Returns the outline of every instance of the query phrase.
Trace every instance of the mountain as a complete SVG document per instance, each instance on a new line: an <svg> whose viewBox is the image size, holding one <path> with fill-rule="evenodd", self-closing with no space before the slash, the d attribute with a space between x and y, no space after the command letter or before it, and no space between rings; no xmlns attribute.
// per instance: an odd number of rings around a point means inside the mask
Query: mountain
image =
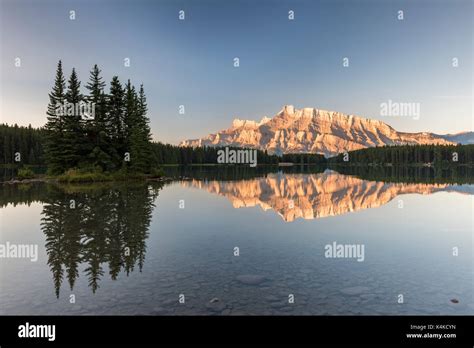
<svg viewBox="0 0 474 348"><path fill-rule="evenodd" d="M462 132L454 134L438 135L440 137L448 141L456 143L465 144L474 144L474 132L470 131L466 131L468 132Z"/></svg>
<svg viewBox="0 0 474 348"><path fill-rule="evenodd" d="M468 185L429 184L415 183L411 184L399 183L386 183L379 181L366 181L353 176L343 175L327 169L324 173L314 174L289 174L273 173L263 177L253 179L234 181L200 180L182 181L181 186L198 188L228 198L234 208L261 207L264 211L272 210L278 213L284 221L289 222L299 219L314 219L340 215L361 210L375 208L385 205L400 195L407 194L418 194L427 195L439 192L457 192L461 194L474 195L474 190Z"/></svg>
<svg viewBox="0 0 474 348"><path fill-rule="evenodd" d="M179 146L231 146L255 148L278 154L285 153L318 153L330 157L342 152L377 146L411 144L453 144L459 135L439 135L425 132L417 133L398 132L390 126L381 121L368 119L352 115L346 115L342 113L311 108L296 109L291 105L285 105L281 111L272 118L264 117L260 122L245 120L235 119L231 127L200 139L185 140L181 142Z"/></svg>

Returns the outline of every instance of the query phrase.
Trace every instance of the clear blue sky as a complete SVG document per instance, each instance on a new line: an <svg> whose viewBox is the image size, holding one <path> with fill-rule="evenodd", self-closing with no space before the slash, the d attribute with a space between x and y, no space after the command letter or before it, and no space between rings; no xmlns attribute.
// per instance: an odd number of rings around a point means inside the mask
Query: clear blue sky
<svg viewBox="0 0 474 348"><path fill-rule="evenodd" d="M115 73L123 81L129 78L136 84L144 83L148 99L152 131L156 140L174 143L186 138L195 138L228 127L234 117L259 120L263 115L272 116L286 103L299 107L315 107L381 119L401 131L431 131L439 133L473 130L472 110L473 94L473 4L472 0L390 1L342 0L323 1L311 0L198 0L164 1L122 0L116 1L0 0L1 58L1 122L39 126L45 123L45 113L58 59L62 59L67 74L75 66L84 85L94 64L99 64L108 83ZM418 102L422 105L420 120L380 117L380 103L389 101ZM350 57L350 68L342 68L342 57ZM178 21L178 12L182 8L186 13L186 21ZM15 57L21 57L22 68L14 68ZM240 57L240 68L233 68L233 57ZM288 21L289 9L295 10L295 21ZM397 20L397 10L404 10L405 20ZM458 57L460 67L452 68L452 57ZM69 10L76 10L76 21L69 20ZM178 107L185 104L186 115L178 115ZM123 60L130 57L131 67L123 67Z"/></svg>

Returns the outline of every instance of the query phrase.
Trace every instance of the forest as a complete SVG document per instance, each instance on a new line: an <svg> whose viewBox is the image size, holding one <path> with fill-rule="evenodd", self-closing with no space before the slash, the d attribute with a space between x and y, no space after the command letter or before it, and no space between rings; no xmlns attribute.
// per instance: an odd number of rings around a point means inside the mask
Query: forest
<svg viewBox="0 0 474 348"><path fill-rule="evenodd" d="M474 144L464 145L403 145L393 146L375 147L357 150L336 156L329 159L329 164L364 165L368 164L379 165L400 165L425 164L441 166L444 165L467 164L474 165Z"/></svg>

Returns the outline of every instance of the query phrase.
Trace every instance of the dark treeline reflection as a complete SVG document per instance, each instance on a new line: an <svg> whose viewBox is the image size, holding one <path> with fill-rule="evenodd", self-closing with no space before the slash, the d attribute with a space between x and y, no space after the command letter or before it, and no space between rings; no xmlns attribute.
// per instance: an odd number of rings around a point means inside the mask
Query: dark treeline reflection
<svg viewBox="0 0 474 348"><path fill-rule="evenodd" d="M286 166L270 165L258 166L254 168L247 165L227 166L180 166L164 167L166 175L176 179L189 178L200 180L220 180L222 181L251 179L261 177L265 177L271 173L296 174L314 174L321 173L328 169L336 171L341 174L355 176L365 180L376 181L408 183L447 184L474 184L474 167L468 166L455 166L443 168L439 167L417 166L359 166L339 165L335 164L330 166L312 165L300 165Z"/></svg>
<svg viewBox="0 0 474 348"><path fill-rule="evenodd" d="M110 187L104 186L89 186L65 187L50 186L43 206L41 227L46 236L46 249L48 257L48 264L52 273L56 295L58 298L62 283L66 277L71 291L79 274L79 265L84 264L84 274L93 292L97 290L100 280L105 276L106 268L110 278L115 280L121 271L125 271L127 275L137 267L140 273L144 264L148 231L154 206L153 202L157 195L161 185L148 186L144 184L128 185Z"/></svg>
<svg viewBox="0 0 474 348"><path fill-rule="evenodd" d="M167 176L178 179L181 178L189 178L201 180L220 180L224 181L231 180L242 180L263 177L270 173L280 172L290 174L301 174L320 173L325 171L326 167L318 165L297 165L289 166L267 165L252 167L248 165L236 165L208 166L205 165L201 166L175 166L163 167Z"/></svg>
<svg viewBox="0 0 474 348"><path fill-rule="evenodd" d="M0 184L0 208L6 207L8 204L12 204L14 206L21 204L25 204L29 205L36 202L45 202L48 196L48 191L49 190L45 189L46 185L42 183L30 183L26 184L20 184L16 185L8 184Z"/></svg>
<svg viewBox="0 0 474 348"><path fill-rule="evenodd" d="M468 166L436 167L410 166L352 166L336 165L331 167L340 174L353 175L365 180L405 183L449 184L474 184L474 167Z"/></svg>

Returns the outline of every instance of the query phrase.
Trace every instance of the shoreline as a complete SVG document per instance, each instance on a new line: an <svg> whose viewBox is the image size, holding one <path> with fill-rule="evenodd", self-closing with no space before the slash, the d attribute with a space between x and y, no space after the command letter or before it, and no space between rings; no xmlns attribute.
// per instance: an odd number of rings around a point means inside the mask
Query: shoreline
<svg viewBox="0 0 474 348"><path fill-rule="evenodd" d="M112 178L109 180L95 180L70 182L61 180L58 178L45 177L41 178L21 179L13 179L6 181L1 181L0 184L6 185L25 184L37 183L58 184L86 184L103 183L126 182L136 182L145 181L166 182L171 181L177 179L170 177L165 176L163 177L155 177L157 178L149 177L140 178L132 177L124 179L116 179ZM182 177L181 180L187 179L188 178Z"/></svg>
<svg viewBox="0 0 474 348"><path fill-rule="evenodd" d="M15 178L5 181L0 181L0 184L7 185L40 183L59 184L83 184L125 182L167 182L175 180L187 180L192 179L184 175L171 176L165 175L153 177L149 174L131 174L128 176L118 176L114 173L100 174L101 176L94 177L95 173L85 173L93 176L86 179L80 179L76 177L72 177L67 179L62 178L62 175L54 176L49 176L45 174L37 174L33 177L23 179ZM439 169L470 168L474 168L474 165L470 164L443 165L423 164L397 165L369 163L350 164L336 163L326 163L322 164L308 163L304 164L287 162L280 164L261 164L256 167L250 167L246 165L211 164L195 164L191 165L171 164L162 165L163 167L172 168L186 167L239 168L246 168L253 170L257 168L272 167L278 170L290 167L314 167L325 168L325 170L331 170L339 168L366 168L370 169L391 168L426 168ZM0 165L0 169L4 166Z"/></svg>

